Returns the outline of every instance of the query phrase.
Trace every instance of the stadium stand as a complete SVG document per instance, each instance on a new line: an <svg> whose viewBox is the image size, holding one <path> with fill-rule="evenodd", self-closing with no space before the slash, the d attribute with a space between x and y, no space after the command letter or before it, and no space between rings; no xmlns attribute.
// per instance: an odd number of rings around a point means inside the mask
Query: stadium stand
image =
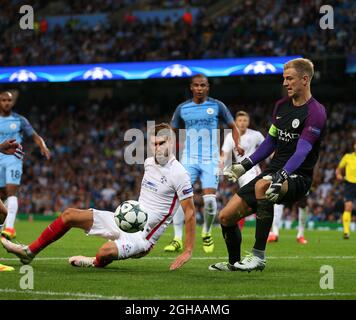
<svg viewBox="0 0 356 320"><path fill-rule="evenodd" d="M62 12L61 23L51 17L50 12L44 1L36 2L36 32L25 32L17 27L19 16L10 0L6 0L1 21L0 35L3 40L0 44L0 64L11 65L64 64L132 61L213 58L224 58L262 55L267 56L299 54L301 52L310 56L317 56L327 52L330 56L356 52L355 22L356 12L356 3L345 1L331 1L335 12L335 23L339 28L319 33L319 1L274 1L270 0L261 2L249 1L234 1L231 10L221 12L219 16L212 14L201 1L186 2L178 1L179 19L170 17L159 19L167 14L167 10L176 10L170 7L171 1L148 1L139 5L133 0L95 2L94 6L84 1L67 1L62 4L62 10L56 12ZM192 11L193 17L183 20L186 10ZM163 9L156 8L163 3L169 4ZM152 15L150 19L142 18L148 13ZM70 16L80 11L81 15ZM19 1L16 8L23 2ZM78 6L83 2L87 5ZM92 19L99 14L99 18Z"/></svg>
<svg viewBox="0 0 356 320"><path fill-rule="evenodd" d="M76 1L25 1L3 0L0 15L0 65L14 65L65 64L180 59L222 58L252 56L276 56L302 53L311 58L322 56L326 51L329 57L356 53L356 39L355 35L356 3L347 1L328 1L334 7L336 29L318 33L320 0L301 1L271 0L259 2L249 0L237 1L166 0ZM45 106L31 106L31 114L25 108L24 113L47 140L56 157L49 166L34 150L27 153L20 197L20 212L39 212L45 214L60 211L69 206L87 207L93 206L112 210L119 202L136 196L141 167L125 166L123 160L123 133L130 127L144 128L146 117L157 120L169 120L170 114L163 114L148 104L127 105L123 112L117 112L115 102L109 99L99 102L92 101L75 104ZM327 106L330 113L329 129L315 177L315 185L308 204L312 209L311 219L315 221L338 221L343 209L343 186L335 181L333 171L352 138L356 138L356 115L352 104L336 103ZM19 30L18 23L19 17L18 8L24 4L32 5L36 14L35 32ZM253 102L248 109L257 129L265 130L266 120L261 118L261 114L269 114L270 107ZM219 208L225 203L235 188L222 180L218 198ZM195 202L201 211L202 200L198 197ZM63 162L68 165L63 169Z"/></svg>

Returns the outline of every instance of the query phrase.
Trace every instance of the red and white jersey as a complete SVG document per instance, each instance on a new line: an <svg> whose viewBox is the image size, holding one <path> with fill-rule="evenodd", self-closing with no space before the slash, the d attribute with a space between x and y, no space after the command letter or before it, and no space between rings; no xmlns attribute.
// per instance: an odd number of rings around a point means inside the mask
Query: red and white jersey
<svg viewBox="0 0 356 320"><path fill-rule="evenodd" d="M258 131L248 128L244 134L240 138L240 145L245 151L244 156L238 155L234 148L235 148L235 144L231 133L227 134L222 147L222 151L224 152L225 158L230 159L223 165L228 165L231 161L231 151L233 151L235 156L232 160L236 160L238 162L242 161L244 158L248 157L254 153L258 147L265 139L263 135ZM240 187L241 187L250 181L255 177L261 173L261 169L260 169L259 165L256 165L241 177L238 181Z"/></svg>
<svg viewBox="0 0 356 320"><path fill-rule="evenodd" d="M177 161L173 155L169 162L163 166L156 163L154 157L146 158L144 165L144 174L141 185L140 195L138 200L143 209L148 213L148 220L144 232L147 240L152 243L156 242L172 220L173 216L179 207L180 201L193 196L193 190L190 177L188 173L181 163Z"/></svg>

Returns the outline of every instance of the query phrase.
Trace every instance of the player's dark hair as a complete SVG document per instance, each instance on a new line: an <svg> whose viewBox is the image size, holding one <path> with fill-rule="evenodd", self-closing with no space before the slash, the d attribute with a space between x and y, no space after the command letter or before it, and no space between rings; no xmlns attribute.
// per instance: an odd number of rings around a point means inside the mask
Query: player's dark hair
<svg viewBox="0 0 356 320"><path fill-rule="evenodd" d="M7 93L13 95L13 93L11 91L7 90L1 90L0 93L0 95L6 94Z"/></svg>
<svg viewBox="0 0 356 320"><path fill-rule="evenodd" d="M193 83L194 79L199 78L203 78L207 80L208 83L208 78L203 74L195 74L197 75L192 76L190 80L190 83Z"/></svg>

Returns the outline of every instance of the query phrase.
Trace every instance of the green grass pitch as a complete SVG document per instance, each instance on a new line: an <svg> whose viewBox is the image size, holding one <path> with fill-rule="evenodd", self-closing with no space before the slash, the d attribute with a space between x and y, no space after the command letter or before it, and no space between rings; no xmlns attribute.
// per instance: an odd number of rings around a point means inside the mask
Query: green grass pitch
<svg viewBox="0 0 356 320"><path fill-rule="evenodd" d="M351 239L343 241L341 231L307 231L306 236L310 243L304 246L296 243L296 230L281 230L280 242L267 245L267 265L265 271L248 273L234 272L215 272L207 270L210 263L226 260L226 252L219 227L214 228L215 252L210 255L205 254L202 249L200 236L197 236L196 247L192 260L175 272L169 271L169 266L176 255L163 252L163 248L171 239L173 230L170 226L150 254L144 258L116 261L104 269L84 269L71 267L67 261L69 256L82 254L92 256L105 240L95 237L88 237L80 230L71 230L61 239L39 254L32 263L34 278L34 289L24 291L20 286L21 279L25 274L21 272L21 264L17 259L0 248L0 263L14 266L15 272L0 272L0 299L153 299L201 299L205 300L232 299L236 300L247 299L356 299L356 234L351 234ZM37 222L17 221L18 242L28 243L40 234L47 222ZM243 250L250 250L253 244L254 228L244 228L243 233ZM323 265L331 266L333 273L326 273L321 272ZM333 289L321 289L320 283L332 285ZM333 275L333 281L326 281L324 277Z"/></svg>

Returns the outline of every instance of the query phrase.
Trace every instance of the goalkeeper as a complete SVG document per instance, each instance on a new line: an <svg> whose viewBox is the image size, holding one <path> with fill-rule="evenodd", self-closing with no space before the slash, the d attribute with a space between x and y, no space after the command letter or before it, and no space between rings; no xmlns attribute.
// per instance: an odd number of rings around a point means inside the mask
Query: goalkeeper
<svg viewBox="0 0 356 320"><path fill-rule="evenodd" d="M265 139L259 147L250 157L246 158L239 163L234 163L224 169L224 173L230 181L236 182L241 176L255 165L268 157L274 152L274 156L267 169L239 190L219 213L219 218L229 257L229 262L220 262L209 266L209 270L226 271L240 271L263 270L266 264L265 255L265 249L269 232L273 221L273 204L278 203L289 205L294 203L305 196L308 192L311 186L314 167L318 159L320 145L326 126L326 112L324 106L311 96L310 84L314 71L312 62L306 59L298 58L284 64L283 83L288 95L276 103L272 117L272 124ZM237 220L256 212L255 243L251 253L241 260L241 233L237 225Z"/></svg>

